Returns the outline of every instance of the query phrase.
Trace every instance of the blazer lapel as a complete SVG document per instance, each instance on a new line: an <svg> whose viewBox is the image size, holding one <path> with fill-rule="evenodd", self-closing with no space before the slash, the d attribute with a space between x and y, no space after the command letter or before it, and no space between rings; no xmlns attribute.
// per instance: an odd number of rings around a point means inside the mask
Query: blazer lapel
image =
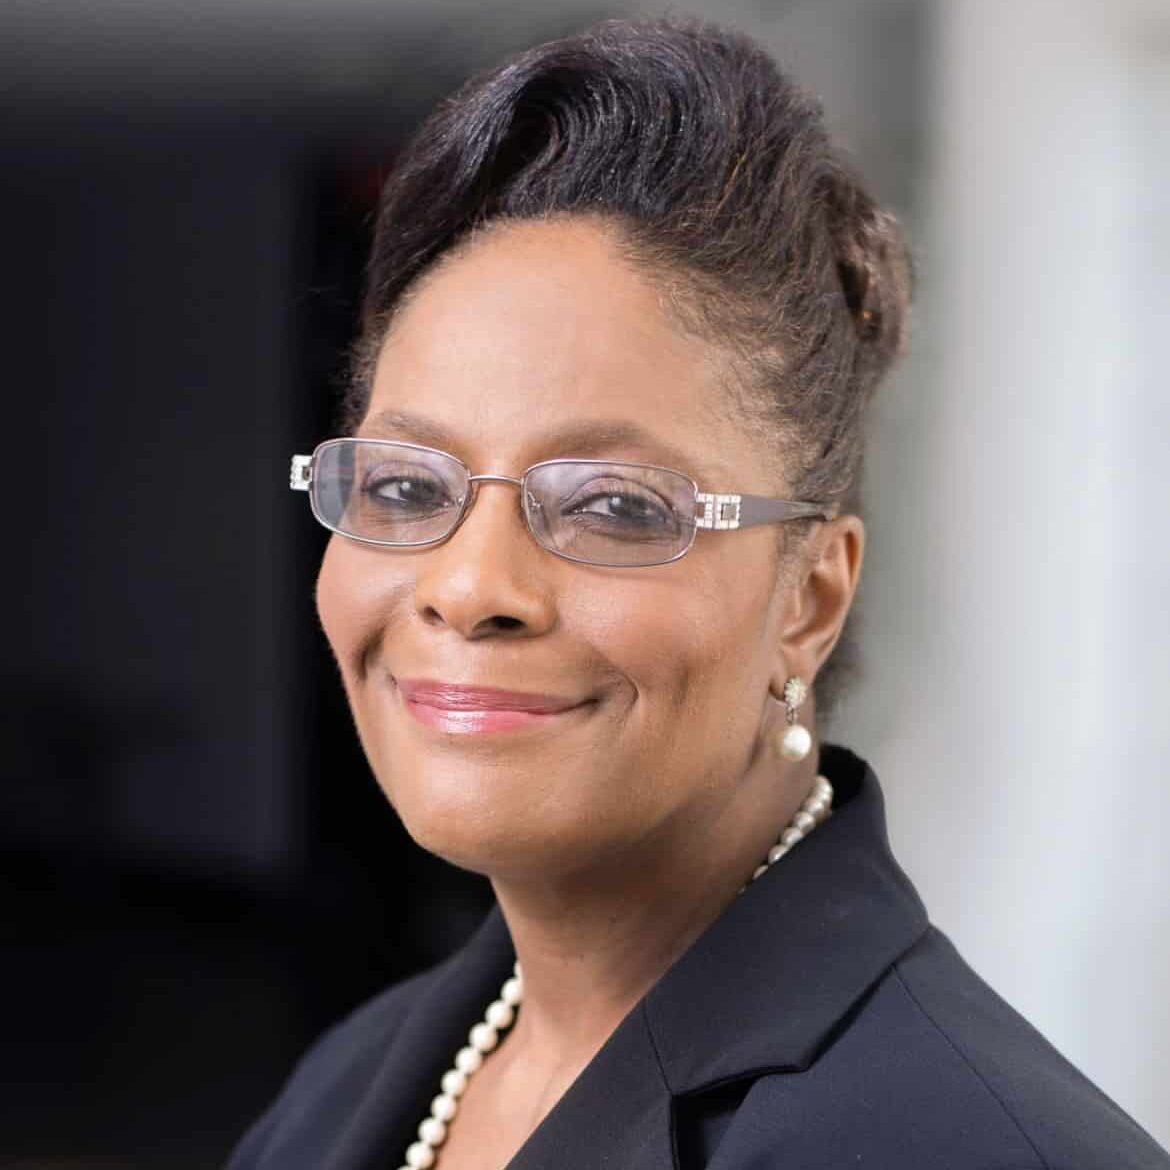
<svg viewBox="0 0 1170 1170"><path fill-rule="evenodd" d="M620 1170L635 1168L655 1169L674 1166L671 1096L663 1078L646 1021L643 1001L629 1013L593 1060L578 1077L507 1166L507 1170Z"/></svg>
<svg viewBox="0 0 1170 1170"><path fill-rule="evenodd" d="M927 914L913 887L892 856L886 833L882 797L876 776L865 762L845 749L828 745L822 748L821 769L833 782L841 803L827 821L738 897L647 994L647 1017L670 1091L683 1095L757 1072L806 1069L848 1010L928 928Z"/></svg>

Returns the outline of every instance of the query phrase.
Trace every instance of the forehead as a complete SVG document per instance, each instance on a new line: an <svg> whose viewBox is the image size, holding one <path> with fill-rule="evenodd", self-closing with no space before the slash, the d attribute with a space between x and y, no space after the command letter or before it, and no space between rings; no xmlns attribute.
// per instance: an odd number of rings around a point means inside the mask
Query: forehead
<svg viewBox="0 0 1170 1170"><path fill-rule="evenodd" d="M446 447L480 470L513 470L543 458L574 454L623 456L678 467L698 478L743 479L746 463L764 463L731 405L726 358L716 346L679 330L665 308L659 288L621 256L613 229L597 219L524 222L494 227L443 261L423 278L394 320L376 365L369 408L361 433L406 438Z"/></svg>

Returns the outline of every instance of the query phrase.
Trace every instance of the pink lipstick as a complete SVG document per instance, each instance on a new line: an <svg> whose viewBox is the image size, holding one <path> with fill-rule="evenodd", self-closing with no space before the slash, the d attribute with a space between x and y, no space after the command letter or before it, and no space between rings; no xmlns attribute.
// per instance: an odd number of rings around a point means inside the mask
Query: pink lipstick
<svg viewBox="0 0 1170 1170"><path fill-rule="evenodd" d="M513 730L549 723L557 717L582 705L581 701L558 696L478 686L466 686L429 680L397 679L397 685L407 711L420 723L452 734L473 734Z"/></svg>

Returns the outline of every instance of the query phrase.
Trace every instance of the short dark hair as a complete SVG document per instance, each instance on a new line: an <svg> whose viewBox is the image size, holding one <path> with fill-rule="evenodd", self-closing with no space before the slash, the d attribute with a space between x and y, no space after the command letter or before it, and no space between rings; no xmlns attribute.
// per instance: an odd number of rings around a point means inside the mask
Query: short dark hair
<svg viewBox="0 0 1170 1170"><path fill-rule="evenodd" d="M789 493L859 511L865 412L875 386L905 346L911 274L907 249L895 218L876 204L827 135L821 108L749 38L696 20L607 20L580 34L530 48L492 71L474 77L436 108L398 158L381 195L346 413L351 428L364 417L375 358L405 291L439 258L494 221L599 214L615 224L628 256L663 282L683 324L727 349L738 372L734 402L771 422ZM850 630L817 677L816 698L821 718L828 718L857 650Z"/></svg>

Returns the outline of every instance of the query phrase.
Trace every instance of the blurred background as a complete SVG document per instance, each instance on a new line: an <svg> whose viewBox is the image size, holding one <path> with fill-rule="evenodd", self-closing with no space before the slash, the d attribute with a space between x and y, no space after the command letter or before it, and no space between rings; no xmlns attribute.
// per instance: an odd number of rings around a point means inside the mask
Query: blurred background
<svg viewBox="0 0 1170 1170"><path fill-rule="evenodd" d="M382 799L359 752L310 597L324 533L287 489L287 458L330 434L380 176L421 114L464 76L516 48L639 8L564 0L480 5L444 0L7 0L0 10L0 197L8 485L36 484L9 509L0 668L1 1167L215 1168L319 1029L387 982L438 959L472 931L490 900L486 886L415 849ZM920 267L914 354L881 394L868 468L870 538L863 595L865 670L829 735L869 758L885 782L895 847L939 922L986 978L1164 1144L1170 1144L1170 412L1164 352L1170 321L1170 1L1153 0L744 0L675 6L752 32L823 98L832 124L877 193L907 222Z"/></svg>

